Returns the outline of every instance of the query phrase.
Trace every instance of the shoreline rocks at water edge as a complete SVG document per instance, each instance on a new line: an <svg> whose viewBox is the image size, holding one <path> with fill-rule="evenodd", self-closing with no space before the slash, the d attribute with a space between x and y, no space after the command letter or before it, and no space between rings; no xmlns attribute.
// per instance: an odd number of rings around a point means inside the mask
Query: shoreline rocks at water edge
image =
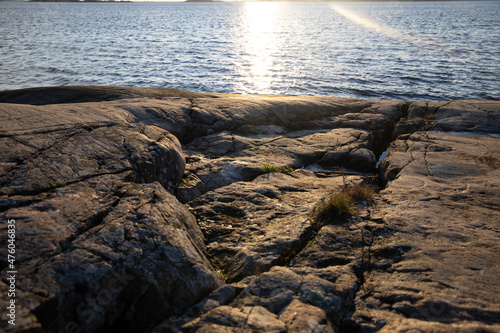
<svg viewBox="0 0 500 333"><path fill-rule="evenodd" d="M7 250L8 220L16 220L16 326L9 324L3 315L0 324L6 332L275 332L465 332L500 332L500 303L497 279L500 274L500 210L500 101L411 102L366 100L331 97L208 94L161 88L91 87L51 87L0 92L1 142L0 206L2 218L0 248ZM363 182L378 191L371 200L362 200L348 213L318 225L310 213L328 195ZM1 259L0 308L8 307L9 263L5 254Z"/></svg>

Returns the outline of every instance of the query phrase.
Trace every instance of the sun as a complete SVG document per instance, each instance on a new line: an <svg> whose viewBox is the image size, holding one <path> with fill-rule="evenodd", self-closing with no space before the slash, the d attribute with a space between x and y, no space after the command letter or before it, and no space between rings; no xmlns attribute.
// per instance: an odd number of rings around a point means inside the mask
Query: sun
<svg viewBox="0 0 500 333"><path fill-rule="evenodd" d="M246 22L254 32L255 31L268 32L274 25L275 16L275 12L277 9L277 4L269 2L244 2L245 18Z"/></svg>

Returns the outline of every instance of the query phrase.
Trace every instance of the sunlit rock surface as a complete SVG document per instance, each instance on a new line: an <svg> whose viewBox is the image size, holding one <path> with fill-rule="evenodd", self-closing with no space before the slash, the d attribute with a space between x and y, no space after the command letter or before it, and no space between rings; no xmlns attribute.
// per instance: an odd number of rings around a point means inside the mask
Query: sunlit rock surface
<svg viewBox="0 0 500 333"><path fill-rule="evenodd" d="M246 96L197 93L172 89L103 87L59 87L0 92L0 189L2 273L0 308L8 306L7 220L16 220L16 326L10 325L3 315L0 324L8 332L373 332L495 332L500 331L500 225L500 101L415 102L360 100L329 97ZM328 194L365 181L379 190L372 201L362 201L351 214L322 226L311 219L311 210Z"/></svg>

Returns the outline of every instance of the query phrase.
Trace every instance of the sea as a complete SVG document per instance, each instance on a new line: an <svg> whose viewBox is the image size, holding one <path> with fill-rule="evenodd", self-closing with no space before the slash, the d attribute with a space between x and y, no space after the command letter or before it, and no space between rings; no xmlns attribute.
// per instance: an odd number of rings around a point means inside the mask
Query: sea
<svg viewBox="0 0 500 333"><path fill-rule="evenodd" d="M500 100L500 1L309 2L261 2L79 2L0 2L0 90L47 86L98 85L181 88L194 91L224 93L335 96L376 99L433 100L468 99Z"/></svg>

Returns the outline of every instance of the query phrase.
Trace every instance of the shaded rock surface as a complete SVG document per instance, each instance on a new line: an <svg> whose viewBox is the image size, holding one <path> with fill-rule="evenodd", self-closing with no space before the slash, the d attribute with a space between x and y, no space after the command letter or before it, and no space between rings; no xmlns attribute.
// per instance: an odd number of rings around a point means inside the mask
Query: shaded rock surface
<svg viewBox="0 0 500 333"><path fill-rule="evenodd" d="M500 103L488 101L417 102L357 100L331 97L247 96L196 93L172 89L109 87L59 87L0 92L0 212L3 221L16 220L16 326L9 325L3 316L0 323L4 330L14 332L375 332L399 332L500 331L499 267ZM359 203L351 213L324 225L312 220L311 211L324 197L348 185L367 182L381 189L372 201ZM5 254L1 259L0 293L7 295L9 263ZM2 223L0 247L7 250L7 223ZM8 299L2 296L0 307L6 309Z"/></svg>
<svg viewBox="0 0 500 333"><path fill-rule="evenodd" d="M178 314L222 283L205 256L203 236L194 218L172 194L183 174L185 163L180 144L175 136L164 130L153 126L130 127L124 124L66 124L54 130L40 129L39 123L29 123L29 117L11 121L2 133L2 148L1 207L3 218L16 220L16 266L21 277L17 283L17 330L40 329L44 331L79 330L87 332L115 329L123 331L138 331L150 329L151 325L166 314ZM2 270L7 268L7 256L2 257ZM2 281L1 288L5 292L8 285ZM5 236L7 225L2 224L2 231ZM7 243L4 237L1 245L6 249Z"/></svg>

